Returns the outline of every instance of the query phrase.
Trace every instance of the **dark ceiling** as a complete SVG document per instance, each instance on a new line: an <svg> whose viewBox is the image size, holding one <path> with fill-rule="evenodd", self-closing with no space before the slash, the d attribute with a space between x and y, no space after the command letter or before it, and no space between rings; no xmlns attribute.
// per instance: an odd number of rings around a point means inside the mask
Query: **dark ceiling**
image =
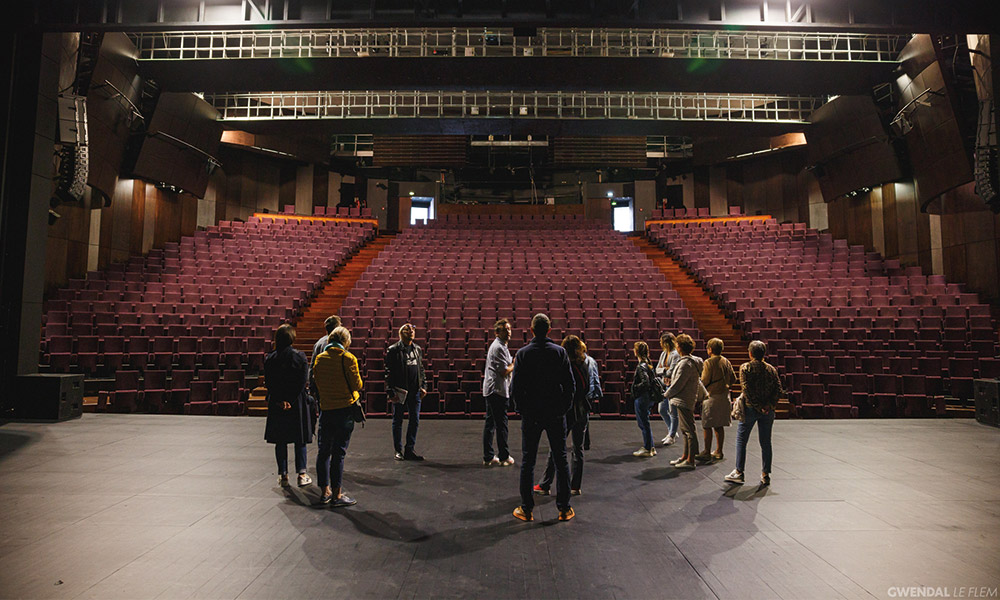
<svg viewBox="0 0 1000 600"><path fill-rule="evenodd" d="M495 90L652 91L821 95L867 94L875 84L889 80L894 64L868 62L819 62L763 60L648 58L366 58L187 60L145 60L140 63L141 74L156 80L163 89L173 91L216 92L347 90Z"/></svg>

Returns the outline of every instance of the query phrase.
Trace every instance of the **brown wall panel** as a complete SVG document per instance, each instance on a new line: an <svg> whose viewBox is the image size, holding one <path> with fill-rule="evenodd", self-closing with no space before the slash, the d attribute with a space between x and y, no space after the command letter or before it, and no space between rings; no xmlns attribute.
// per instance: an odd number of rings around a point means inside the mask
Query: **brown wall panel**
<svg viewBox="0 0 1000 600"><path fill-rule="evenodd" d="M695 169L694 174L694 204L695 208L711 208L710 181L709 167L700 167Z"/></svg>
<svg viewBox="0 0 1000 600"><path fill-rule="evenodd" d="M87 269L88 247L91 217L91 209L75 205L61 205L54 210L62 216L53 224L48 227L46 245L45 290L49 291L64 285L72 278L79 278L85 276Z"/></svg>
<svg viewBox="0 0 1000 600"><path fill-rule="evenodd" d="M143 235L145 224L146 185L138 181L132 186L132 205L130 215L130 227L129 250L130 254L135 255L142 255Z"/></svg>
<svg viewBox="0 0 1000 600"><path fill-rule="evenodd" d="M437 209L438 216L451 215L483 215L492 214L515 215L585 215L585 204L566 204L546 205L542 204L530 205L488 204L475 205L457 204L438 204ZM606 198L603 199L594 199L594 203L599 200L611 210Z"/></svg>

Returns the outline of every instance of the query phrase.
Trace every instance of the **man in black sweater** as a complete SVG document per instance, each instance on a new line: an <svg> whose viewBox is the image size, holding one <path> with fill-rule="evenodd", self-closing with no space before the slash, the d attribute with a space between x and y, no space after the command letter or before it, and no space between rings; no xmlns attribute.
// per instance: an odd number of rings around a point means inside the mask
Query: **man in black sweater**
<svg viewBox="0 0 1000 600"><path fill-rule="evenodd" d="M422 350L414 341L415 327L407 322L399 330L400 341L389 347L384 361L386 377L386 391L392 404L392 432L396 460L422 461L423 457L415 453L414 448L419 422L421 399L426 393L426 387ZM409 412L405 446L402 443L402 423L405 412Z"/></svg>
<svg viewBox="0 0 1000 600"><path fill-rule="evenodd" d="M522 504L512 512L517 519L532 522L534 469L541 433L546 432L556 469L557 506L560 521L568 521L574 517L574 512L570 506L570 492L569 471L565 444L566 432L566 413L571 408L575 390L575 383L567 352L547 337L550 327L550 320L544 313L534 315L531 324L533 340L518 351L515 358L511 392L522 419L522 459L520 477L520 492Z"/></svg>

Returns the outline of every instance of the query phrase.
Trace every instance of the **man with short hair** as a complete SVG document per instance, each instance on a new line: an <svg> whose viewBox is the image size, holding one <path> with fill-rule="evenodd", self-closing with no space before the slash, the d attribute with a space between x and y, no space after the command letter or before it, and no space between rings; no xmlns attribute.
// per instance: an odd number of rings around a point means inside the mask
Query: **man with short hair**
<svg viewBox="0 0 1000 600"><path fill-rule="evenodd" d="M546 314L538 313L531 320L532 340L516 353L511 387L516 407L522 418L522 462L520 476L520 492L522 503L513 512L516 519L532 522L534 470L541 433L546 432L556 469L557 504L560 521L568 521L576 515L570 505L570 477L565 443L566 433L566 414L572 406L576 386L568 354L565 349L547 337L551 323Z"/></svg>
<svg viewBox="0 0 1000 600"><path fill-rule="evenodd" d="M393 407L392 431L396 460L422 461L423 457L415 453L414 449L419 422L421 399L426 393L422 350L414 341L415 327L409 322L399 328L399 341L388 348L385 360L386 390ZM405 446L402 443L402 421L406 412L409 412Z"/></svg>
<svg viewBox="0 0 1000 600"><path fill-rule="evenodd" d="M340 327L342 323L338 315L331 315L324 320L324 327L327 333L328 334L317 340L313 347L313 353L311 359L315 362L315 358L325 351L326 348L329 343L329 335L338 327Z"/></svg>
<svg viewBox="0 0 1000 600"><path fill-rule="evenodd" d="M483 384L483 393L486 403L486 414L483 439L483 460L485 466L511 466L516 461L509 455L507 407L511 374L514 367L508 347L508 343L511 337L511 327L508 319L500 319L494 325L495 338L488 351ZM497 454L494 455L492 446L494 429L496 433L497 445Z"/></svg>
<svg viewBox="0 0 1000 600"><path fill-rule="evenodd" d="M324 327L327 334L316 341L313 347L309 362L309 371L307 374L307 381L309 382L310 392L314 398L318 398L318 390L312 377L311 372L311 368L317 357L324 352L329 344L329 336L336 328L342 325L341 319L336 315L331 315L326 318L324 322Z"/></svg>

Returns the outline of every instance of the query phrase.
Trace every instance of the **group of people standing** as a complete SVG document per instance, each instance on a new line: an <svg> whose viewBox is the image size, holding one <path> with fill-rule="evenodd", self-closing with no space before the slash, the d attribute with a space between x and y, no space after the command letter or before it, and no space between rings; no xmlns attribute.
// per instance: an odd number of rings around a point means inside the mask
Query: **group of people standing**
<svg viewBox="0 0 1000 600"><path fill-rule="evenodd" d="M764 361L767 346L761 341L751 341L748 350L751 360L742 365L738 379L742 392L735 401L731 399L730 388L738 378L729 360L723 355L724 343L720 338L712 338L707 343L708 358L704 360L693 355L694 340L687 334L676 335L666 332L660 336L661 355L655 367L651 364L648 345L638 341L633 348L638 362L632 384L636 418L643 440L643 446L632 454L638 457L656 456L649 416L654 405L667 427L667 435L660 441L665 447L674 444L679 430L684 439L684 450L680 457L670 462L675 468L692 470L700 463L714 463L724 459L723 448L726 428L734 417L740 422L737 433L737 467L725 478L728 483L744 483L745 454L750 432L757 424L763 459L761 483L769 486L771 465L771 429L775 416L775 408L783 392L780 380L774 367ZM700 403L704 450L700 452L693 412ZM711 452L714 437L716 450Z"/></svg>
<svg viewBox="0 0 1000 600"><path fill-rule="evenodd" d="M508 444L508 410L513 404L521 418L522 446L519 492L522 500L512 514L522 521L533 521L534 495L548 495L554 482L560 522L574 518L570 497L581 493L585 449L589 448L589 416L602 393L597 365L579 336L569 335L559 345L547 337L552 322L541 312L531 320L532 339L512 357L507 345L512 335L509 320L501 319L494 324L495 338L488 351L483 385L486 413L483 436L483 463L486 467L515 465ZM665 333L659 338L662 352L656 365L651 362L647 343L637 341L633 350L638 361L631 390L644 446L633 453L634 457L656 456L649 416L655 406L668 428L661 444L673 445L679 432L684 439L684 454L670 463L680 469L694 469L697 463L723 460L724 429L732 417L738 420L736 469L725 478L728 483L743 483L746 445L752 428L757 424L763 458L762 485L770 483L771 455L770 435L781 387L775 368L763 361L767 346L756 340L749 345L750 360L739 371L742 395L731 403L728 390L737 377L730 362L722 354L723 342L715 337L708 342L708 360L693 356L694 341L690 336ZM357 359L349 350L352 335L335 315L325 321L327 334L314 344L312 365L294 347L295 329L285 323L275 331L275 349L265 358L265 382L268 389L268 413L264 439L274 444L280 485L289 486L287 444L294 444L299 487L313 483L306 470L306 445L312 442L314 425L318 423L317 485L321 488L320 502L342 508L357 503L342 490L344 462L355 424L365 420L359 397L363 384ZM386 392L392 404L392 435L396 461L423 461L415 450L421 399L427 393L422 350L414 341L416 328L407 322L399 330L399 341L388 348L385 360ZM550 446L542 480L533 483L538 449L543 432ZM700 401L705 451L700 453L693 412ZM571 442L572 461L568 460L567 436ZM409 419L404 443L403 419ZM710 452L714 436L717 451Z"/></svg>

